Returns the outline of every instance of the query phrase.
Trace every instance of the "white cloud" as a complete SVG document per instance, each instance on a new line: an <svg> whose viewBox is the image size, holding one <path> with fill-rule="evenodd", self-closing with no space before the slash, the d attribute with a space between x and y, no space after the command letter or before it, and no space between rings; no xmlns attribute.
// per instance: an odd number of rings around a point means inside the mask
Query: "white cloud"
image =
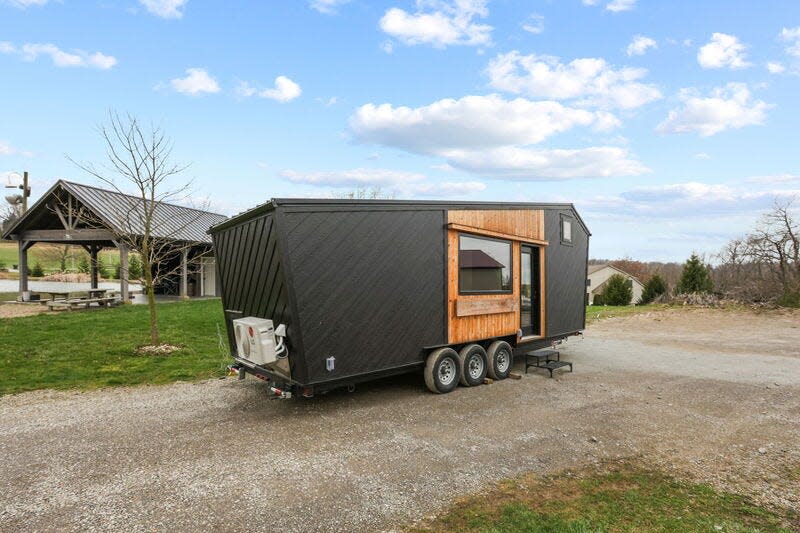
<svg viewBox="0 0 800 533"><path fill-rule="evenodd" d="M15 151L13 147L9 144L1 140L0 141L0 155L10 155L14 153Z"/></svg>
<svg viewBox="0 0 800 533"><path fill-rule="evenodd" d="M554 101L532 101L522 98L506 100L497 95L483 96L467 96L457 100L445 99L420 108L396 107L389 104L366 104L357 109L350 120L350 128L356 140L364 143L386 145L413 153L442 157L450 167L482 175L518 180L556 180L586 177L621 176L638 175L649 170L633 158L627 149L618 147L594 147L579 149L536 149L531 147L558 133L577 127L589 127L606 130L620 124L611 113L571 108Z"/></svg>
<svg viewBox="0 0 800 533"><path fill-rule="evenodd" d="M746 177L744 181L748 183L755 183L765 185L792 184L796 184L800 187L800 175L786 173L783 174Z"/></svg>
<svg viewBox="0 0 800 533"><path fill-rule="evenodd" d="M298 84L287 77L283 76L279 76L275 78L274 87L260 90L255 88L246 82L241 82L236 90L237 94L244 97L256 96L263 98L271 99L282 103L286 103L295 99L302 94L302 89ZM337 100L335 96L328 100L326 105L334 105Z"/></svg>
<svg viewBox="0 0 800 533"><path fill-rule="evenodd" d="M313 0L309 2L311 8L321 13L331 15L336 14L340 6L346 4L351 0Z"/></svg>
<svg viewBox="0 0 800 533"><path fill-rule="evenodd" d="M788 54L796 57L800 57L800 26L793 28L783 28L780 34L780 39L789 44L785 50Z"/></svg>
<svg viewBox="0 0 800 533"><path fill-rule="evenodd" d="M4 4L5 3L17 8L24 9L31 6L42 6L48 3L48 0L5 0Z"/></svg>
<svg viewBox="0 0 800 533"><path fill-rule="evenodd" d="M626 50L628 56L640 55L644 55L649 48L657 48L657 43L654 39L641 35L636 35L628 46Z"/></svg>
<svg viewBox="0 0 800 533"><path fill-rule="evenodd" d="M557 133L566 131L577 126L591 126L608 129L619 124L614 116L604 112L595 112L567 107L557 102L547 101L532 101L522 98L506 100L497 95L482 96L466 96L459 99L443 99L423 107L413 108L400 106L367 104L359 107L350 119L350 127L356 138L361 142L391 146L417 153L437 153L443 150L458 148L478 149L514 144L536 144Z"/></svg>
<svg viewBox="0 0 800 533"><path fill-rule="evenodd" d="M605 9L614 12L620 12L632 10L635 7L637 0L613 0L606 5Z"/></svg>
<svg viewBox="0 0 800 533"><path fill-rule="evenodd" d="M170 86L176 91L185 94L195 95L203 93L218 93L220 88L216 80L203 68L188 68L186 71L187 76L183 78L177 78L170 81Z"/></svg>
<svg viewBox="0 0 800 533"><path fill-rule="evenodd" d="M711 156L707 153L703 152L699 152L694 155L694 159L699 160L710 160Z"/></svg>
<svg viewBox="0 0 800 533"><path fill-rule="evenodd" d="M747 46L741 43L736 36L713 32L710 42L699 49L697 56L698 63L705 69L715 69L727 67L733 69L745 68L751 65L746 60L746 52Z"/></svg>
<svg viewBox="0 0 800 533"><path fill-rule="evenodd" d="M784 72L785 68L781 63L777 62L768 62L766 65L767 71L773 74L779 74Z"/></svg>
<svg viewBox="0 0 800 533"><path fill-rule="evenodd" d="M336 188L378 187L382 190L403 197L415 197L419 196L436 197L443 197L462 196L482 191L487 187L482 182L467 180L459 181L433 182L424 174L383 169L357 168L343 171L301 172L290 170L284 170L279 174L293 183Z"/></svg>
<svg viewBox="0 0 800 533"><path fill-rule="evenodd" d="M603 204L612 205L617 213L645 217L680 218L693 215L706 217L714 214L737 213L748 213L769 208L777 198L790 198L800 193L800 189L771 189L754 191L750 188L734 186L727 184L709 184L698 182L685 182L663 185L637 187L613 197L603 199L596 203L593 208L602 210Z"/></svg>
<svg viewBox="0 0 800 533"><path fill-rule="evenodd" d="M532 55L523 56L517 50L498 56L491 60L486 70L492 87L508 92L530 96L558 99L578 99L580 104L627 109L635 108L661 98L661 92L653 85L644 84L638 81L647 74L647 70L639 68L627 68L615 69L600 58L578 58L564 65L557 57Z"/></svg>
<svg viewBox="0 0 800 533"><path fill-rule="evenodd" d="M446 150L442 154L451 166L482 175L515 180L562 180L591 177L634 176L649 172L648 168L632 157L627 149L616 147L594 147L578 149L535 149L524 147L509 146L483 150Z"/></svg>
<svg viewBox="0 0 800 533"><path fill-rule="evenodd" d="M532 13L528 18L522 25L523 30L536 35L541 34L544 30L544 16L536 13Z"/></svg>
<svg viewBox="0 0 800 533"><path fill-rule="evenodd" d="M178 19L183 17L183 10L188 0L139 0L139 3L144 6L147 11L152 14L159 17L169 19Z"/></svg>
<svg viewBox="0 0 800 533"><path fill-rule="evenodd" d="M753 101L747 85L740 83L730 83L725 86L714 89L709 97L699 96L695 90L683 89L678 95L684 103L682 107L671 111L666 119L656 128L659 133L684 133L695 132L704 137L711 136L728 129L738 129L746 126L763 124L766 117L766 111L772 106L760 100Z"/></svg>
<svg viewBox="0 0 800 533"><path fill-rule="evenodd" d="M411 13L399 8L391 8L385 12L379 23L381 30L407 45L428 44L438 48L443 48L449 45L487 45L491 43L491 26L475 22L475 18L484 18L489 15L485 0L417 0L415 13Z"/></svg>
<svg viewBox="0 0 800 533"><path fill-rule="evenodd" d="M0 53L17 55L25 61L34 61L41 56L49 56L53 64L58 67L87 67L105 70L112 68L117 62L116 58L99 52L89 53L77 49L70 52L65 52L52 43L25 43L19 48L9 42L0 42Z"/></svg>

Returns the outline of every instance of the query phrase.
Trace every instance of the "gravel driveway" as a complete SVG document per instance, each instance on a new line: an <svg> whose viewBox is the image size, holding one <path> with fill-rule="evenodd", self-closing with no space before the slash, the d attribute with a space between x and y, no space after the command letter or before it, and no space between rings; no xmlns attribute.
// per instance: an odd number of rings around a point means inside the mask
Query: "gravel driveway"
<svg viewBox="0 0 800 533"><path fill-rule="evenodd" d="M314 400L268 401L262 382L228 380L87 392L34 392L0 398L0 531L76 531L122 529L130 531L194 531L198 529L265 531L348 531L392 529L434 512L460 494L477 491L487 483L525 471L548 472L618 457L639 457L642 462L752 496L765 503L800 510L800 314L678 311L602 321L589 327L585 339L568 341L562 357L575 363L575 371L550 380L540 373L440 396L427 393L419 375L360 386L355 393L337 392Z"/></svg>

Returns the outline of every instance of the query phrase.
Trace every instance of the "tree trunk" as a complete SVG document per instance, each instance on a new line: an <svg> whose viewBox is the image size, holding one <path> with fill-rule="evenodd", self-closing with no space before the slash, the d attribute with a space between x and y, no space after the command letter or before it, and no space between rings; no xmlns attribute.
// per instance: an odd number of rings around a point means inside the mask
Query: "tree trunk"
<svg viewBox="0 0 800 533"><path fill-rule="evenodd" d="M143 269L145 290L146 290L149 310L150 326L150 333L151 343L154 347L159 344L159 334L157 320L157 314L152 271L152 267L150 259L150 251L148 245L144 244L142 248Z"/></svg>

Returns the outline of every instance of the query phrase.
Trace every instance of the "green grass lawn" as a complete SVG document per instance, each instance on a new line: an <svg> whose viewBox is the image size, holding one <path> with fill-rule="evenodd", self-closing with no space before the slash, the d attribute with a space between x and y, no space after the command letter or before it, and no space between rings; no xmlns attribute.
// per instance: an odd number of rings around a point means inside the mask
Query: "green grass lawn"
<svg viewBox="0 0 800 533"><path fill-rule="evenodd" d="M111 309L42 314L28 317L0 320L0 395L38 389L87 389L110 386L148 383L155 384L183 380L194 380L223 375L226 366L229 362L226 333L220 299L157 304L162 341L183 346L180 350L168 356L135 356L136 347L149 342L148 306L127 305ZM217 327L224 337L224 348L220 350Z"/></svg>
<svg viewBox="0 0 800 533"><path fill-rule="evenodd" d="M38 260L46 274L61 271L58 257L52 250L59 247L58 245L36 244L28 251L28 264L31 268ZM8 268L18 264L18 246L16 242L7 242L0 242L0 264ZM108 249L100 251L99 255L109 274L113 274L115 265L119 262L119 255L117 250ZM79 246L73 246L71 255L67 262L68 268L77 268L81 257L84 256L88 258L88 253Z"/></svg>
<svg viewBox="0 0 800 533"><path fill-rule="evenodd" d="M671 306L664 304L645 304L647 305L611 306L602 306L592 305L586 307L586 314L589 321L603 318L618 317L647 312L669 309Z"/></svg>
<svg viewBox="0 0 800 533"><path fill-rule="evenodd" d="M15 301L19 293L15 292L10 292L6 293L4 292L0 292L0 302Z"/></svg>
<svg viewBox="0 0 800 533"><path fill-rule="evenodd" d="M798 517L787 512L783 515L762 508L742 496L719 492L707 485L679 481L662 474L627 465L602 472L588 472L575 476L566 474L546 479L530 475L503 482L485 493L460 500L434 520L412 530L418 532L568 533L611 532L790 532L786 525L799 526Z"/></svg>

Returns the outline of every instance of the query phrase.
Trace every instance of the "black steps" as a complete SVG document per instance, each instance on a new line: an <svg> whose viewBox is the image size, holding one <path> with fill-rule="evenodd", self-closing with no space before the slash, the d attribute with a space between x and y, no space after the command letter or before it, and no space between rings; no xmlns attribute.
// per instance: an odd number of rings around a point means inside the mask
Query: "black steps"
<svg viewBox="0 0 800 533"><path fill-rule="evenodd" d="M529 368L539 368L548 370L552 379L553 371L560 368L569 367L570 373L574 370L571 362L561 361L559 351L552 349L542 349L529 352L525 354L525 373L527 374Z"/></svg>

